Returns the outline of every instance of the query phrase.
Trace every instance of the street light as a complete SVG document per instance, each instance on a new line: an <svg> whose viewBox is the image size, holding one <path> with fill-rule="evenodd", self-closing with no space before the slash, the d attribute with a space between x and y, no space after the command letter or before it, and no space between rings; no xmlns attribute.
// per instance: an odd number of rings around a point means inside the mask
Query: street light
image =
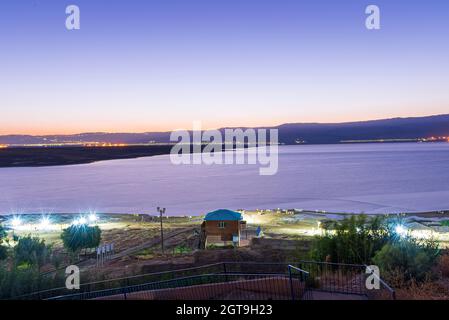
<svg viewBox="0 0 449 320"><path fill-rule="evenodd" d="M400 237L405 237L407 235L408 231L403 225L397 225L395 228L395 233Z"/></svg>
<svg viewBox="0 0 449 320"><path fill-rule="evenodd" d="M161 246L162 252L164 255L164 243L163 232L163 228L162 215L165 213L166 209L166 208L157 207L157 211L159 212L160 216L160 220L161 238Z"/></svg>
<svg viewBox="0 0 449 320"><path fill-rule="evenodd" d="M11 225L14 227L12 228L16 228L19 227L22 223L22 221L20 217L16 216L14 216L11 222Z"/></svg>
<svg viewBox="0 0 449 320"><path fill-rule="evenodd" d="M47 216L43 216L40 221L39 228L42 230L46 230L50 229L51 225L51 222L49 217Z"/></svg>
<svg viewBox="0 0 449 320"><path fill-rule="evenodd" d="M89 221L93 223L97 221L98 219L98 217L95 212L91 212L88 217Z"/></svg>
<svg viewBox="0 0 449 320"><path fill-rule="evenodd" d="M87 220L86 217L82 216L80 217L79 217L78 221L80 225L84 225L87 224Z"/></svg>

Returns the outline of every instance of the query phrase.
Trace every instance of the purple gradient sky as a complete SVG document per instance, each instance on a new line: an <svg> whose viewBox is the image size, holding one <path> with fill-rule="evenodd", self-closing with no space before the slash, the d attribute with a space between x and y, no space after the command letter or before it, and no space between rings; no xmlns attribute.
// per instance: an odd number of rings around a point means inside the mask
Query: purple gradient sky
<svg viewBox="0 0 449 320"><path fill-rule="evenodd" d="M191 128L192 120L201 120L204 127L273 125L288 122L330 122L449 113L449 1L377 1L223 0L166 0L162 1L44 0L3 0L0 6L0 134L23 133L39 134L93 131L124 131L137 132ZM382 15L382 29L376 32L365 29L365 7L369 4L379 4ZM65 30L65 6L76 3L81 9L81 31Z"/></svg>

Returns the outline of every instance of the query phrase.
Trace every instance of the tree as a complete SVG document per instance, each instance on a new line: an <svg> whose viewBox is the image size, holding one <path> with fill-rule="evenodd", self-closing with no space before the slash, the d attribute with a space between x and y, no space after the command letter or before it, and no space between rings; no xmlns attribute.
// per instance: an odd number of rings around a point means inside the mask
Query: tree
<svg viewBox="0 0 449 320"><path fill-rule="evenodd" d="M7 235L7 233L3 226L3 225L0 224L0 244L1 242Z"/></svg>
<svg viewBox="0 0 449 320"><path fill-rule="evenodd" d="M14 258L16 265L20 266L25 264L38 267L38 269L47 262L51 252L51 247L46 245L44 240L42 240L37 237L32 237L29 235L25 237L20 237L17 244L14 248Z"/></svg>
<svg viewBox="0 0 449 320"><path fill-rule="evenodd" d="M315 260L343 263L369 263L376 252L382 248L391 238L391 231L387 223L378 217L369 219L365 214L348 218L336 223L334 233L328 232L323 236L317 237L313 243L311 253L311 258Z"/></svg>
<svg viewBox="0 0 449 320"><path fill-rule="evenodd" d="M73 225L63 230L61 236L64 246L68 251L75 253L79 253L82 249L93 248L99 246L101 239L101 230L98 226L78 225Z"/></svg>
<svg viewBox="0 0 449 320"><path fill-rule="evenodd" d="M7 235L6 231L0 223L0 260L3 260L7 258L7 247L3 245L3 242Z"/></svg>
<svg viewBox="0 0 449 320"><path fill-rule="evenodd" d="M352 217L336 223L335 230L329 231L323 236L318 237L313 241L310 255L313 260L343 263L374 264L378 266L384 275L391 279L396 275L400 275L406 281L413 280L422 281L430 273L440 254L438 243L431 239L418 240L408 235L398 234L397 228L400 224L396 221L391 221L377 217L371 219L363 215Z"/></svg>
<svg viewBox="0 0 449 320"><path fill-rule="evenodd" d="M0 245L0 260L3 260L7 258L7 248L6 246Z"/></svg>

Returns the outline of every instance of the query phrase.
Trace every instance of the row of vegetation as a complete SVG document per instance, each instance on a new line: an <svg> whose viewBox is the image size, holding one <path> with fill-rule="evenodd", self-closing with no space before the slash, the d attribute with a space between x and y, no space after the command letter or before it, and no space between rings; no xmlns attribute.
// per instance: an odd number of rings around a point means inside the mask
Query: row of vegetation
<svg viewBox="0 0 449 320"><path fill-rule="evenodd" d="M442 254L437 242L432 239L417 239L406 233L397 234L397 223L379 217L375 218L369 218L364 215L349 218L335 224L332 231L328 231L322 236L317 237L313 243L311 253L311 258L318 261L324 261L340 263L350 263L376 265L381 269L381 276L391 282L398 283L398 275L401 283L409 284L416 281L424 281L435 275L433 270Z"/></svg>
<svg viewBox="0 0 449 320"><path fill-rule="evenodd" d="M46 269L55 270L61 267L64 257L56 252L51 245L47 245L45 241L30 235L22 237L14 236L9 238L5 229L0 224L0 299L6 299L16 297L25 294L55 287L60 287L64 285L63 273L53 272L45 274L41 273L45 265ZM68 253L66 261L73 263L77 261L82 250L86 251L88 249L97 247L100 243L101 237L101 229L97 226L92 226L83 225L79 226L71 226L62 232L61 237L64 247Z"/></svg>
<svg viewBox="0 0 449 320"><path fill-rule="evenodd" d="M313 260L340 263L351 263L371 265L377 265L380 269L382 278L386 280L395 287L420 288L421 284L430 281L438 276L435 268L440 264L440 272L449 275L449 256L442 254L437 242L432 239L417 239L406 233L397 231L398 222L385 219L381 217L371 218L364 215L359 215L334 223L330 226L323 226L329 229L324 235L317 237L313 240L309 258ZM9 298L49 288L59 287L64 284L61 273L53 273L43 276L42 271L44 267L50 265L54 269L58 269L62 264L61 255L56 254L54 249L38 238L29 236L7 238L7 232L0 226L0 298ZM101 230L97 227L83 226L72 226L62 231L61 238L69 258L72 263L78 260L81 252L99 246L101 238ZM182 254L189 249L179 246L174 249L174 253ZM448 267L442 270L441 265Z"/></svg>

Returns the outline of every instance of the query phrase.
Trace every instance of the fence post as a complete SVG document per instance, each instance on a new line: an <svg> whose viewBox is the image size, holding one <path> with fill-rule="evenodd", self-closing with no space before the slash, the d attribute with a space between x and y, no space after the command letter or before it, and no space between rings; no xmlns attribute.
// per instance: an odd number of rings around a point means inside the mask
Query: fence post
<svg viewBox="0 0 449 320"><path fill-rule="evenodd" d="M292 275L291 267L290 265L288 266L289 278L291 292L291 296L292 300L295 300L294 290L293 286Z"/></svg>
<svg viewBox="0 0 449 320"><path fill-rule="evenodd" d="M226 262L223 262L223 269L225 276L225 281L228 282L227 270L226 266Z"/></svg>

